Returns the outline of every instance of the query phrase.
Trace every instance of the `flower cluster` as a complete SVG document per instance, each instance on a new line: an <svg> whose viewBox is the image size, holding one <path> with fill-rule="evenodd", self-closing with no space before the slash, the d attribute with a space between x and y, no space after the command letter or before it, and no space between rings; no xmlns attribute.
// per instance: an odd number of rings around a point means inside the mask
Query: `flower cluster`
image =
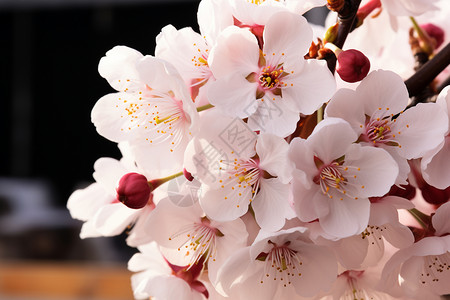
<svg viewBox="0 0 450 300"><path fill-rule="evenodd" d="M96 182L84 189L75 191L68 200L68 208L74 218L84 221L81 238L118 235L127 230L127 244L140 250L129 260L134 294L137 299L187 299L439 299L439 295L450 294L450 90L438 74L430 75L423 63L445 57L448 65L450 52L446 44L450 6L442 1L418 0L371 0L367 1L321 0L248 1L244 0L201 0L198 11L199 34L190 28L177 29L168 24L156 38L155 55L145 55L126 46L115 46L99 62L99 72L116 91L99 99L92 111L92 121L100 135L118 144L123 157L119 160L101 157L95 164L93 176ZM311 8L325 5L338 14L338 21L326 30L310 24L302 15ZM416 70L419 77L432 77L420 87L407 79ZM437 22L419 26L421 20ZM421 89L415 94L410 86ZM342 50L347 35L346 50Z"/></svg>

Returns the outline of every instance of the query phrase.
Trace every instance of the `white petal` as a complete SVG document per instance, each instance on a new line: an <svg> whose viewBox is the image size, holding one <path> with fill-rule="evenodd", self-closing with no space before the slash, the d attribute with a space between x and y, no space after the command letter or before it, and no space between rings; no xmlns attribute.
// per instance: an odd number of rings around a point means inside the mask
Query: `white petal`
<svg viewBox="0 0 450 300"><path fill-rule="evenodd" d="M136 70L136 62L144 56L141 53L131 48L124 46L116 46L107 52L105 57L101 58L99 63L98 70L101 76L108 80L109 84L118 91L123 91L136 81L139 81L139 76Z"/></svg>
<svg viewBox="0 0 450 300"><path fill-rule="evenodd" d="M315 176L318 170L314 163L314 154L307 144L305 139L298 138L294 138L291 142L289 147L289 151L288 155L290 160L294 163L294 167L302 170L311 177L311 181L314 175Z"/></svg>
<svg viewBox="0 0 450 300"><path fill-rule="evenodd" d="M138 101L136 96L128 93L112 93L104 96L97 101L92 110L91 115L91 120L94 124L99 134L110 140L115 142L132 140L140 130L137 126L139 122L134 122L133 114L129 114L128 109Z"/></svg>
<svg viewBox="0 0 450 300"><path fill-rule="evenodd" d="M110 195L114 197L116 196L116 190L118 183L122 176L129 172L120 162L112 158L100 158L95 162L94 167L95 171L93 174L94 179L103 186L106 192Z"/></svg>
<svg viewBox="0 0 450 300"><path fill-rule="evenodd" d="M450 233L450 223L449 219L450 213L450 202L447 202L439 207L434 215L433 214L432 221L433 227L434 227L436 231L436 235L441 236Z"/></svg>
<svg viewBox="0 0 450 300"><path fill-rule="evenodd" d="M448 159L450 156L450 138L448 135L443 142L436 148L437 152L435 151L428 152L421 160L422 174L425 181L431 185L437 188L442 189L446 189L450 184L450 160Z"/></svg>
<svg viewBox="0 0 450 300"><path fill-rule="evenodd" d="M372 117L377 116L383 117L387 115L396 114L402 111L407 106L409 97L408 96L408 92L402 78L393 72L389 71L378 70L370 73L360 84L357 88L356 91L360 100L364 102L365 114Z"/></svg>
<svg viewBox="0 0 450 300"><path fill-rule="evenodd" d="M397 150L401 156L408 159L417 158L421 157L428 151L438 146L443 140L448 128L448 118L440 106L434 103L420 103L414 107L407 110L397 118L396 127L396 131L402 132L396 137L401 147Z"/></svg>
<svg viewBox="0 0 450 300"><path fill-rule="evenodd" d="M263 230L274 232L280 229L284 226L285 220L290 214L291 208L288 201L289 195L289 186L280 182L278 179L272 178L270 179L261 179L260 184L260 189L252 204L252 206L255 212L255 217L257 222Z"/></svg>
<svg viewBox="0 0 450 300"><path fill-rule="evenodd" d="M398 174L398 169L397 164L390 154L383 149L372 147L362 147L359 145L353 144L347 153L345 165L349 167L348 175L352 174L356 177L349 176L353 184L355 184L359 194L364 197L381 196L387 193L395 182Z"/></svg>
<svg viewBox="0 0 450 300"><path fill-rule="evenodd" d="M370 206L368 199L360 199L356 200L348 198L344 198L344 200L332 199L327 199L330 207L330 213L326 216L319 219L321 227L323 228L325 232L333 236L342 238L361 233L367 226L369 218Z"/></svg>
<svg viewBox="0 0 450 300"><path fill-rule="evenodd" d="M68 200L67 207L69 210L72 217L79 220L86 221L93 217L100 207L104 206L106 204L114 202L117 199L106 193L104 187L98 183L94 183L83 189L77 190L71 194Z"/></svg>
<svg viewBox="0 0 450 300"><path fill-rule="evenodd" d="M205 188L203 194L200 199L200 204L207 216L214 220L224 222L234 220L243 215L247 212L250 201L248 201L252 198L251 187L248 187L240 196L236 188L231 194L226 192L222 189L211 189Z"/></svg>
<svg viewBox="0 0 450 300"><path fill-rule="evenodd" d="M350 89L339 89L333 96L331 100L327 105L325 111L325 117L336 117L341 118L349 122L355 132L359 135L362 133L365 123L365 119L363 101L361 100L356 92Z"/></svg>
<svg viewBox="0 0 450 300"><path fill-rule="evenodd" d="M257 141L256 146L256 151L260 159L260 163L259 164L260 168L268 172L273 176L277 176L281 182L286 183L290 181L292 170L289 160L287 158L289 148L289 144L283 139L274 135L268 134L260 134Z"/></svg>
<svg viewBox="0 0 450 300"><path fill-rule="evenodd" d="M299 295L309 297L313 296L320 291L328 291L335 280L337 276L337 263L334 255L328 247L309 244L301 242L296 242L296 249L298 249L298 255L302 263L300 271L302 275L300 276L292 276L291 280L294 287Z"/></svg>
<svg viewBox="0 0 450 300"><path fill-rule="evenodd" d="M252 83L246 80L244 76L232 75L227 77L223 77L211 83L208 92L208 97L209 101L226 115L231 116L236 116L242 118L248 117L254 113L257 108L256 93L257 83Z"/></svg>
<svg viewBox="0 0 450 300"><path fill-rule="evenodd" d="M285 61L291 59L301 59L303 55L302 53L306 53L308 50L312 40L312 30L305 18L300 15L286 11L273 14L265 26L263 35L264 41L264 45L263 52L269 57L274 55Z"/></svg>
<svg viewBox="0 0 450 300"><path fill-rule="evenodd" d="M292 109L300 112L306 115L312 114L315 111L324 103L330 99L335 91L336 87L335 79L334 78L324 62L313 60L307 60L304 65L301 71L287 76L285 82L288 86L286 88L282 89L283 97L286 101L288 106Z"/></svg>
<svg viewBox="0 0 450 300"><path fill-rule="evenodd" d="M227 27L233 24L233 18L230 5L227 2L214 0L202 0L199 4L197 15L198 22L201 34L206 37L208 42L212 47L218 35Z"/></svg>
<svg viewBox="0 0 450 300"><path fill-rule="evenodd" d="M240 249L229 258L218 271L218 288L227 294L229 294L232 287L239 279L240 275L242 275L246 270L252 258L250 256L250 247L246 247Z"/></svg>
<svg viewBox="0 0 450 300"><path fill-rule="evenodd" d="M259 49L257 41L254 35L250 33L250 31L233 26L230 26L222 32L218 39L215 47L211 51L208 61L211 69L215 78L218 79L232 75L235 76L243 77L243 79L253 72L258 72Z"/></svg>
<svg viewBox="0 0 450 300"><path fill-rule="evenodd" d="M315 220L320 217L324 216L330 213L328 205L323 205L322 196L318 188L319 187L306 188L305 184L303 179L297 179L295 176L292 182L292 192L293 202L292 206L296 213L299 219L305 222L310 222Z"/></svg>
<svg viewBox="0 0 450 300"><path fill-rule="evenodd" d="M338 118L327 118L319 123L314 129L313 133L308 137L307 142L308 145L315 155L326 164L328 164L345 154L350 144L357 140L356 134L347 122Z"/></svg>
<svg viewBox="0 0 450 300"><path fill-rule="evenodd" d="M298 121L300 117L299 113L291 110L286 106L282 99L273 100L266 96L263 99L259 99L254 102L258 104L256 111L249 117L248 122L249 127L256 131L259 131L263 133L270 133L281 137L285 137L294 132Z"/></svg>
<svg viewBox="0 0 450 300"><path fill-rule="evenodd" d="M104 236L114 236L119 234L123 232L133 221L140 212L139 210L130 209L121 203L115 203L110 205L102 207L98 212L93 220L98 231Z"/></svg>

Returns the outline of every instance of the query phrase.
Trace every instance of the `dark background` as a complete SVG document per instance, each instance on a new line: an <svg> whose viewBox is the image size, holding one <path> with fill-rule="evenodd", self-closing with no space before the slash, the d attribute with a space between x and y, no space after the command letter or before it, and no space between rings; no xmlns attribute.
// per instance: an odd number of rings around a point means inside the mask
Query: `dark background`
<svg viewBox="0 0 450 300"><path fill-rule="evenodd" d="M120 158L120 154L115 144L98 135L90 119L90 112L95 103L101 96L114 91L98 73L97 68L100 58L115 45L126 45L146 54L154 54L155 38L163 26L171 23L177 28L190 26L198 31L196 16L198 1L162 2L149 1L144 3L98 5L90 4L79 5L19 7L0 8L0 60L0 97L1 101L0 118L2 131L0 153L0 176L48 180L53 185L57 205L64 206L70 194L79 182L92 182L93 164L97 158L104 156Z"/></svg>

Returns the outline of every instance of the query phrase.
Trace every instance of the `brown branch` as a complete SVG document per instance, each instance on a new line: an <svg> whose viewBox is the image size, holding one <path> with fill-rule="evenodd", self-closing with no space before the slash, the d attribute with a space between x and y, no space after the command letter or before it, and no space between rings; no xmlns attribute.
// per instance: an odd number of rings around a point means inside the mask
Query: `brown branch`
<svg viewBox="0 0 450 300"><path fill-rule="evenodd" d="M404 82L408 90L410 97L416 96L430 84L434 80L436 76L444 70L450 63L450 42L430 60L426 63L413 75Z"/></svg>
<svg viewBox="0 0 450 300"><path fill-rule="evenodd" d="M342 48L349 33L353 29L357 13L361 0L345 0L344 4L338 12L338 29L337 36L333 43L339 48ZM331 58L327 59L327 63L329 68L332 73L334 73L336 65L336 60L337 60L336 56L332 56Z"/></svg>

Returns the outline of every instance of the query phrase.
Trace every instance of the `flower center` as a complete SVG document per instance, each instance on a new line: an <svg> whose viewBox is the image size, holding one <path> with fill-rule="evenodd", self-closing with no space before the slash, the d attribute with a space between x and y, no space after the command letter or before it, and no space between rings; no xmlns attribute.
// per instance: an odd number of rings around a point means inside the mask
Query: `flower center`
<svg viewBox="0 0 450 300"><path fill-rule="evenodd" d="M319 174L313 178L313 182L319 185L323 194L327 195L331 198L334 198L330 193L331 188L335 189L344 194L346 194L345 186L347 185L348 181L342 174L344 167L334 160L331 164L324 166L319 167Z"/></svg>
<svg viewBox="0 0 450 300"><path fill-rule="evenodd" d="M190 122L189 117L184 110L182 101L176 99L171 95L170 91L168 95L154 95L152 101L153 106L147 117L151 114L151 118L147 124L143 124L147 136L146 141L152 144L160 143L171 139L170 149L171 153L177 146L186 134Z"/></svg>
<svg viewBox="0 0 450 300"><path fill-rule="evenodd" d="M281 65L277 66L278 67L273 67L269 65L264 67L261 71L259 78L259 81L262 88L266 90L269 90L277 88L281 83L282 85L282 81L280 81L285 75L285 73L281 63Z"/></svg>
<svg viewBox="0 0 450 300"><path fill-rule="evenodd" d="M395 141L395 134L392 130L392 122L389 117L386 117L382 119L379 118L375 119L371 119L367 118L365 126L365 131L363 134L363 139L367 142L373 143L373 145L384 144L391 146L399 146L398 142Z"/></svg>
<svg viewBox="0 0 450 300"><path fill-rule="evenodd" d="M274 246L268 253L261 252L256 259L265 262L264 271L263 275L260 282L263 283L265 279L269 280L280 280L284 287L286 287L291 284L290 278L294 276L301 276L300 270L302 263L299 258L296 251L289 248L290 241L285 242L283 245L279 245L269 240L268 243Z"/></svg>
<svg viewBox="0 0 450 300"><path fill-rule="evenodd" d="M202 258L206 261L211 258L211 259L215 260L216 252L216 237L224 236L218 229L211 227L208 219L205 216L200 223L194 223L184 227L179 231L170 237L169 240L170 240L184 236L181 240L181 244L178 249L178 251L183 252L185 256L190 256L189 266L192 266L198 263Z"/></svg>
<svg viewBox="0 0 450 300"><path fill-rule="evenodd" d="M230 173L234 176L236 180L235 187L232 187L232 189L245 189L250 187L252 191L250 202L253 200L259 187L260 178L262 177L263 171L259 167L257 160L251 159L247 161L235 159L233 163L234 167L232 169Z"/></svg>
<svg viewBox="0 0 450 300"><path fill-rule="evenodd" d="M343 156L335 160L326 166L323 161L315 155L314 157L314 161L319 172L313 179L314 184L320 185L322 193L332 199L337 192L340 200L343 200L344 195L351 197L356 200L359 198L352 195L355 191L355 185L349 181L346 176L350 174L350 172L357 171L361 169L353 166L344 166L345 154ZM353 175L353 178L357 178L357 175ZM345 177L342 173L347 172ZM365 188L362 185L361 188Z"/></svg>

